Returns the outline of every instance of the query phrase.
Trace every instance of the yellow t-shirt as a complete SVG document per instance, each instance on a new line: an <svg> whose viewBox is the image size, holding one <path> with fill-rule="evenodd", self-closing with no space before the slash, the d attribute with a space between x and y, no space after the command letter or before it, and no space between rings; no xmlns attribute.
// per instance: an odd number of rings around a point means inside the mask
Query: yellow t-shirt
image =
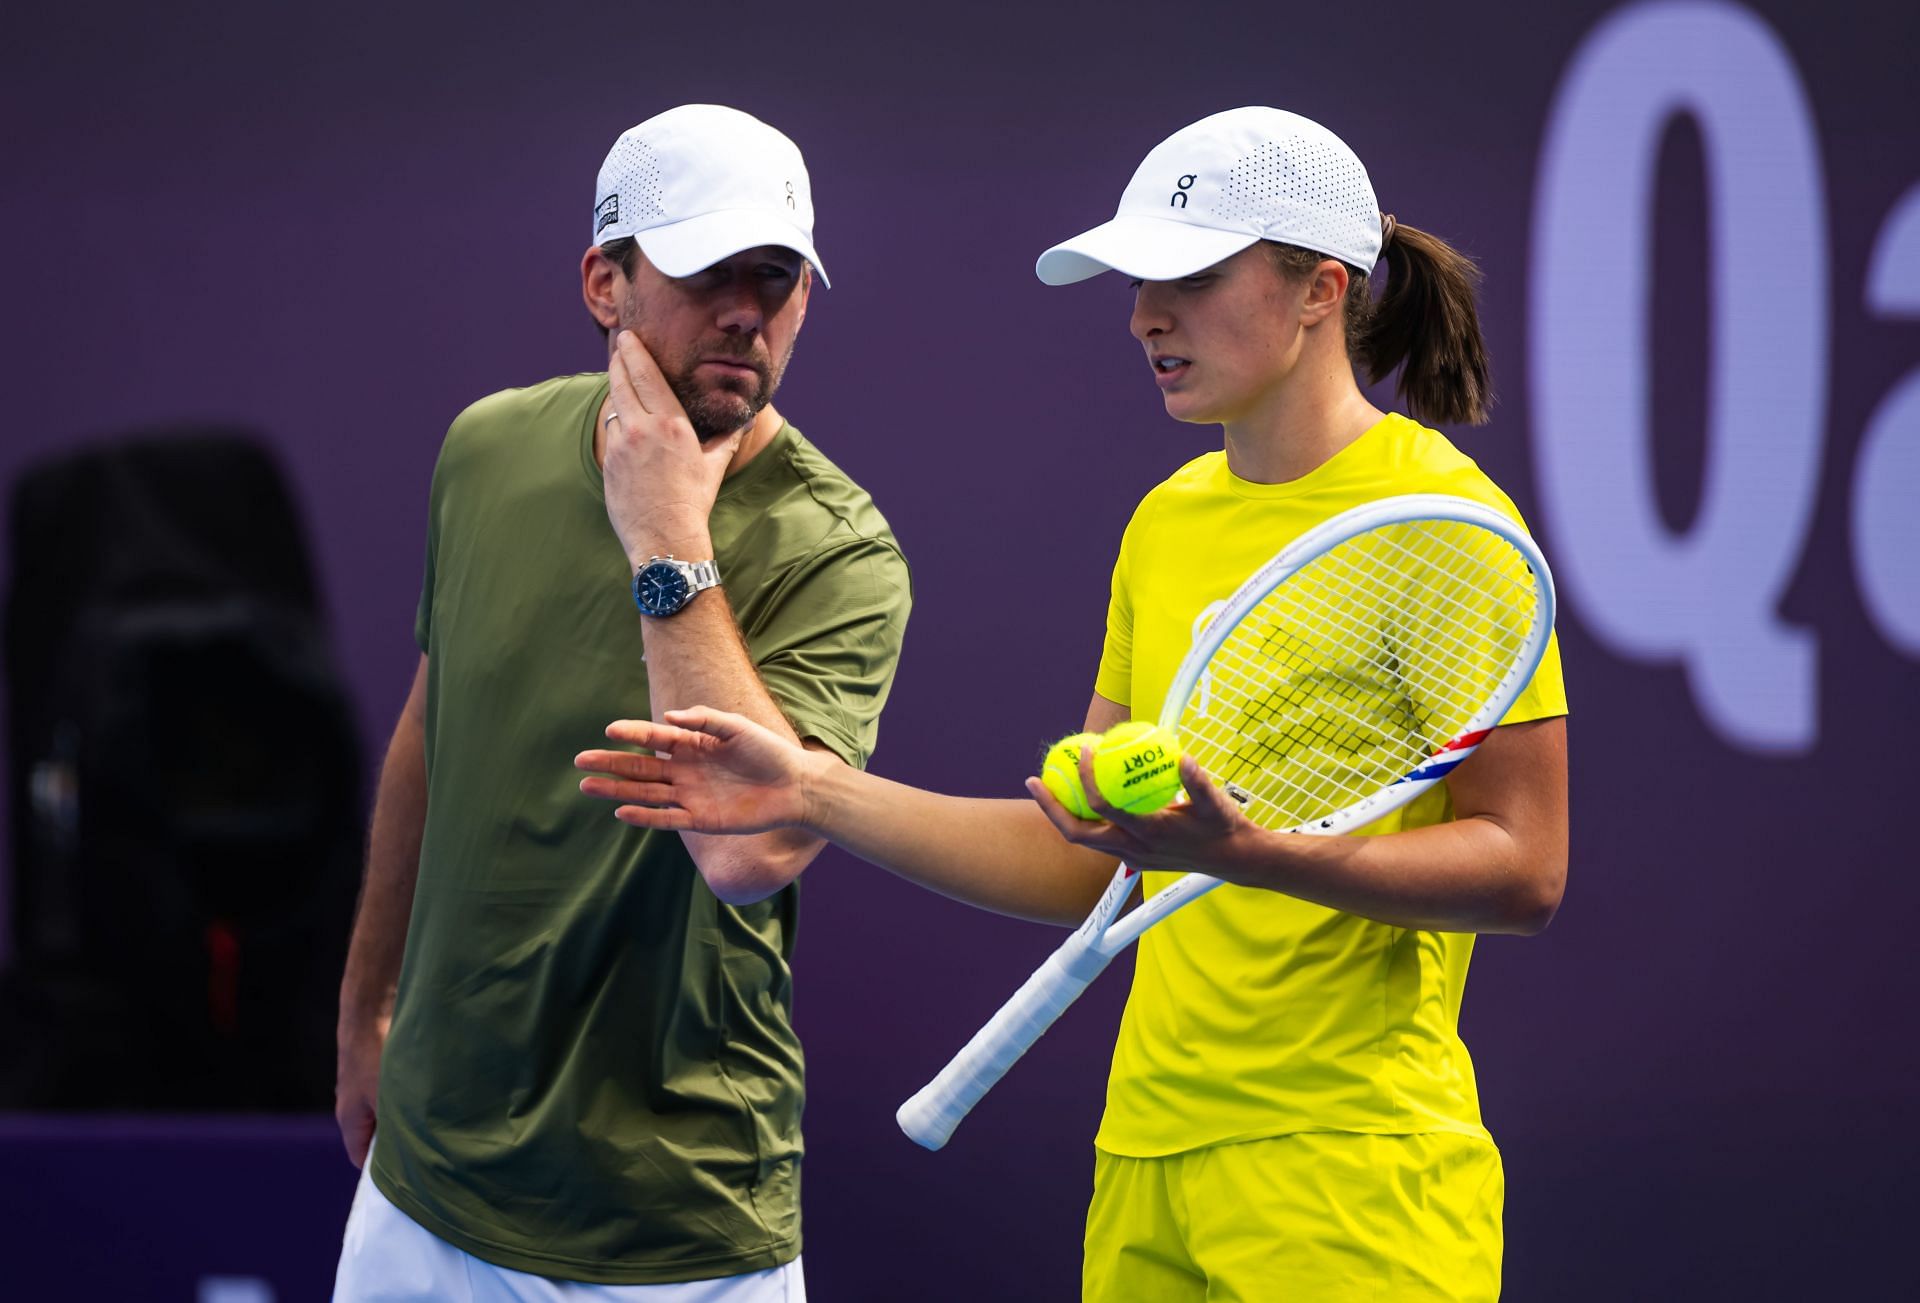
<svg viewBox="0 0 1920 1303"><path fill-rule="evenodd" d="M1397 928L1268 891L1225 885L1144 934L1114 1056L1106 1112L1095 1143L1110 1153L1147 1158L1233 1141L1306 1131L1400 1134L1442 1131L1484 1136L1471 1062L1456 1026L1474 936ZM1220 451L1195 459L1148 494L1128 526L1114 573L1106 641L1096 688L1138 718L1155 719L1203 607L1228 597L1280 548L1306 530L1351 507L1401 493L1447 493L1485 503L1519 520L1511 501L1440 433L1391 414L1310 474L1284 484L1255 484L1233 475ZM1535 677L1502 722L1550 717L1566 713L1557 641L1551 641ZM1363 831L1374 835L1452 819L1450 796L1443 782ZM1156 891L1177 875L1149 872L1145 889Z"/></svg>

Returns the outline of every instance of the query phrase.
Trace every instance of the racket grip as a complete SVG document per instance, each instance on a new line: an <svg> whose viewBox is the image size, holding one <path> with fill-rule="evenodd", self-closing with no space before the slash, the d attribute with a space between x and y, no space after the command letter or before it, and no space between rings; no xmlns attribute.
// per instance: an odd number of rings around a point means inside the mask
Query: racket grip
<svg viewBox="0 0 1920 1303"><path fill-rule="evenodd" d="M930 1150L941 1149L967 1114L1111 961L1111 955L1100 953L1075 935L1054 952L953 1058L936 1077L899 1107L895 1117L908 1138Z"/></svg>

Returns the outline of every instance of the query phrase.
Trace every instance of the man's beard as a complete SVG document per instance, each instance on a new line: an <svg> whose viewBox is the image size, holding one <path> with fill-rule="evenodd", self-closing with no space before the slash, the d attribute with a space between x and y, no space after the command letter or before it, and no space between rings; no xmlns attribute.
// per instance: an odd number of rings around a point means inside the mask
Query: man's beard
<svg viewBox="0 0 1920 1303"><path fill-rule="evenodd" d="M776 366L768 366L751 353L735 355L710 348L694 355L688 365L665 377L699 439L703 442L730 434L749 425L768 404L784 373L786 358ZM750 393L742 392L735 382L717 386L701 384L695 375L700 357L726 356L754 369L758 379Z"/></svg>

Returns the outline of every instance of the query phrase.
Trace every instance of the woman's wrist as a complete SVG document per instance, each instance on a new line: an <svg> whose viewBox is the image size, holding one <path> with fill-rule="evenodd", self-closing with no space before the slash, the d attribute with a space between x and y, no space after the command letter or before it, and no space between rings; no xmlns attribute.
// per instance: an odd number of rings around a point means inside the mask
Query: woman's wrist
<svg viewBox="0 0 1920 1303"><path fill-rule="evenodd" d="M797 827L819 837L828 838L827 829L836 803L833 791L837 778L853 769L830 752L803 748L797 779L800 812Z"/></svg>

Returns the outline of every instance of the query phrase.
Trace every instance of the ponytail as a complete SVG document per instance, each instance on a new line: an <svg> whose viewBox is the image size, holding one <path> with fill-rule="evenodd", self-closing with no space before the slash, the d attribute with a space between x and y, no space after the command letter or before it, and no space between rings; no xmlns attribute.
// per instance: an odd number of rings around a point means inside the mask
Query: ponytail
<svg viewBox="0 0 1920 1303"><path fill-rule="evenodd" d="M1383 257L1388 271L1387 286L1377 301L1372 297L1368 272L1350 265L1344 325L1348 356L1365 369L1369 383L1379 383L1399 367L1397 391L1415 417L1435 423L1485 424L1492 401L1488 360L1475 307L1475 292L1481 278L1476 264L1436 236L1397 223L1392 216L1383 216ZM1266 246L1280 274L1296 279L1307 276L1329 255L1269 240Z"/></svg>
<svg viewBox="0 0 1920 1303"><path fill-rule="evenodd" d="M1397 390L1414 416L1436 423L1485 424L1491 407L1490 366L1477 314L1474 295L1482 277L1474 262L1434 235L1395 222L1391 216L1383 218L1383 256L1388 272L1387 284L1377 301L1371 298L1365 277L1350 283L1347 310L1348 353L1365 368L1369 381L1377 384L1399 367Z"/></svg>

